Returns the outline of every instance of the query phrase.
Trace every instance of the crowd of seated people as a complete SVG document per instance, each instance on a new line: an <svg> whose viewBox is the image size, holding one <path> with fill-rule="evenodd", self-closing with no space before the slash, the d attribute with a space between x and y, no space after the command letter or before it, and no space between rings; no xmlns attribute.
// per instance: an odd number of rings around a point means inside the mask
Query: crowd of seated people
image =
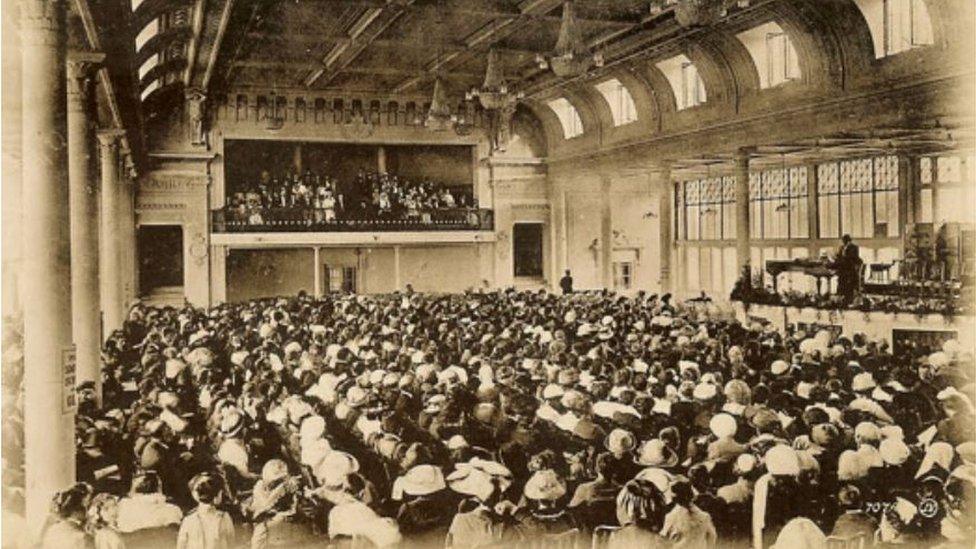
<svg viewBox="0 0 976 549"><path fill-rule="evenodd" d="M474 207L472 195L429 181L413 181L394 175L361 170L351 182L342 182L336 178L307 170L302 175L293 170L281 176L272 176L267 170L262 172L257 182L231 195L227 209L233 221L259 225L274 220L300 221L319 223L333 223L337 221L353 219L399 219L429 222L431 211Z"/></svg>
<svg viewBox="0 0 976 549"><path fill-rule="evenodd" d="M104 346L104 395L100 406L86 387L78 413L78 485L58 495L43 547L64 539L117 548L137 538L169 539L179 547L403 546L408 547L616 547L827 547L828 537L851 541L853 548L905 543L912 547L973 547L976 470L973 399L973 355L952 341L937 349L917 347L894 357L885 342L822 333L785 333L757 324L744 325L708 305L673 304L668 296L504 291L442 295L423 294L298 296L220 305L210 309L136 307Z"/></svg>

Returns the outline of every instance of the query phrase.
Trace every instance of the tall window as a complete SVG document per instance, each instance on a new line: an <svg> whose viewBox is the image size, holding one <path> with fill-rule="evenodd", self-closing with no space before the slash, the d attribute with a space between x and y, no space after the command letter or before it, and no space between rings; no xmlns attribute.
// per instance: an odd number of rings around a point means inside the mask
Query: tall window
<svg viewBox="0 0 976 549"><path fill-rule="evenodd" d="M885 238L898 236L898 160L896 156L875 157L827 163L818 166L818 203L821 238L839 237L843 234L865 238Z"/></svg>
<svg viewBox="0 0 976 549"><path fill-rule="evenodd" d="M635 105L632 96L624 85L618 79L610 79L595 86L604 98L609 106L615 126L619 126L633 122L637 120L637 115Z"/></svg>
<svg viewBox="0 0 976 549"><path fill-rule="evenodd" d="M679 238L686 240L725 240L735 238L735 193L734 178L728 176L686 181L678 184L681 203L679 214Z"/></svg>
<svg viewBox="0 0 976 549"><path fill-rule="evenodd" d="M614 288L618 290L627 290L631 289L633 280L633 262L622 262L618 261L613 263Z"/></svg>
<svg viewBox="0 0 976 549"><path fill-rule="evenodd" d="M583 125L578 111L565 97L548 102L548 106L554 111L559 120L563 130L564 138L568 139L579 136L583 133Z"/></svg>
<svg viewBox="0 0 976 549"><path fill-rule="evenodd" d="M795 50L788 36L784 31L766 33L767 65L768 72L767 81L769 86L774 86L800 78L799 66Z"/></svg>
<svg viewBox="0 0 976 549"><path fill-rule="evenodd" d="M159 19L154 17L139 33L135 39L135 46L137 51L141 49L146 42L159 33Z"/></svg>
<svg viewBox="0 0 976 549"><path fill-rule="evenodd" d="M761 88L773 87L800 78L801 74L799 63L795 48L790 39L777 22L770 21L737 34L737 38L747 50L755 65L759 78Z"/></svg>
<svg viewBox="0 0 976 549"><path fill-rule="evenodd" d="M154 80L141 91L140 98L141 100L145 100L152 92L159 88L160 82L158 78Z"/></svg>
<svg viewBox="0 0 976 549"><path fill-rule="evenodd" d="M750 233L753 238L767 239L807 238L809 235L807 213L808 179L807 167L799 167L776 169L750 173Z"/></svg>
<svg viewBox="0 0 976 549"><path fill-rule="evenodd" d="M885 55L892 55L918 47L933 44L934 40L928 12L923 0L884 0L885 42Z"/></svg>
<svg viewBox="0 0 976 549"><path fill-rule="evenodd" d="M706 101L705 87L694 64L690 62L682 63L681 71L682 81L682 93L683 99L681 108L693 107L701 104Z"/></svg>
<svg viewBox="0 0 976 549"><path fill-rule="evenodd" d="M971 156L966 159L956 155L944 155L933 157L921 157L920 162L921 198L921 209L920 222L935 223L937 226L947 222L976 222L976 210L973 206L976 195L976 157Z"/></svg>
<svg viewBox="0 0 976 549"><path fill-rule="evenodd" d="M661 71L670 84L676 100L676 108L680 110L698 105L706 101L705 87L694 64L684 55L678 55L655 64L657 68Z"/></svg>
<svg viewBox="0 0 976 549"><path fill-rule="evenodd" d="M144 78L148 72L158 65L159 59L159 54L154 54L146 60L140 67L138 71L139 78L140 80Z"/></svg>

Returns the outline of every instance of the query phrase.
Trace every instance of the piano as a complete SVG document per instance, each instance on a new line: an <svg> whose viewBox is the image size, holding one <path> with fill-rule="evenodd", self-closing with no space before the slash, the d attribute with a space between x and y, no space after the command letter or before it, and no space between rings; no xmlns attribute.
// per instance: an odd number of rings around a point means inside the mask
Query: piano
<svg viewBox="0 0 976 549"><path fill-rule="evenodd" d="M830 289L830 279L837 275L837 270L829 261L820 259L794 259L790 260L767 260L765 264L766 271L771 275L773 279L774 291L778 291L777 284L779 275L785 272L799 272L815 278L816 280L818 294L828 294ZM821 281L826 281L825 290L821 290Z"/></svg>

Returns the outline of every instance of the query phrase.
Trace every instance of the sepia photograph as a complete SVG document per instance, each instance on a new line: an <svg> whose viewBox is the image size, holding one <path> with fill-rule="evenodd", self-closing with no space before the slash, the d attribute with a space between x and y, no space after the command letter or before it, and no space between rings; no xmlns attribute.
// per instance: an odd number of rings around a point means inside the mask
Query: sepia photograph
<svg viewBox="0 0 976 549"><path fill-rule="evenodd" d="M976 546L976 6L974 0L0 0L0 345L0 549L476 549L971 549Z"/></svg>

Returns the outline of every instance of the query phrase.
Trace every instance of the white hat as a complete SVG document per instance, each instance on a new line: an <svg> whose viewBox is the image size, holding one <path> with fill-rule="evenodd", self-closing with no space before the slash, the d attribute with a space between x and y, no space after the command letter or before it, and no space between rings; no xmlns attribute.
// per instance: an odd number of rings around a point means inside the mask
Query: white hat
<svg viewBox="0 0 976 549"><path fill-rule="evenodd" d="M301 455L300 457L302 464L307 466L314 470L318 465L332 450L331 446L327 440L322 437L301 446Z"/></svg>
<svg viewBox="0 0 976 549"><path fill-rule="evenodd" d="M781 375L789 370L790 366L786 361L780 359L775 361L771 365L771 370L772 374L777 375Z"/></svg>
<svg viewBox="0 0 976 549"><path fill-rule="evenodd" d="M434 465L416 465L395 480L392 489L392 499L397 501L402 500L403 495L420 496L427 495L445 489L447 485L442 471Z"/></svg>
<svg viewBox="0 0 976 549"><path fill-rule="evenodd" d="M933 466L938 465L942 467L945 471L950 471L950 466L955 454L955 449L948 442L934 442L927 448L926 453L918 470L915 476L916 479L920 478L931 470Z"/></svg>
<svg viewBox="0 0 976 549"><path fill-rule="evenodd" d="M261 479L265 485L284 479L288 476L288 469L286 463L279 459L271 459L262 466Z"/></svg>
<svg viewBox="0 0 976 549"><path fill-rule="evenodd" d="M326 424L325 419L319 415L311 415L302 420L299 431L300 439L303 444L320 438L324 435Z"/></svg>
<svg viewBox="0 0 976 549"><path fill-rule="evenodd" d="M712 383L698 383L694 388L692 396L696 399L701 400L709 400L713 398L717 395L717 387Z"/></svg>
<svg viewBox="0 0 976 549"><path fill-rule="evenodd" d="M331 488L341 488L349 475L359 470L359 462L353 455L340 451L331 451L320 461L314 472L314 476L323 486Z"/></svg>
<svg viewBox="0 0 976 549"><path fill-rule="evenodd" d="M910 457L910 451L907 445L899 438L887 438L880 443L879 450L882 458L885 463L896 466L904 463Z"/></svg>
<svg viewBox="0 0 976 549"><path fill-rule="evenodd" d="M871 442L877 442L881 440L881 431L875 423L867 421L864 421L857 424L854 432L855 440L860 443Z"/></svg>
<svg viewBox="0 0 976 549"><path fill-rule="evenodd" d="M798 475L800 470L798 457L795 450L788 446L780 444L769 449L765 454L763 460L769 473L776 475Z"/></svg>
<svg viewBox="0 0 976 549"><path fill-rule="evenodd" d="M711 418L709 426L711 431L716 437L721 438L730 437L735 435L737 428L737 424L735 420L730 414L720 413Z"/></svg>
<svg viewBox="0 0 976 549"><path fill-rule="evenodd" d="M855 481L864 478L868 473L868 469L867 464L862 462L860 454L856 451L852 450L846 450L840 454L838 461L838 480L845 481Z"/></svg>
<svg viewBox="0 0 976 549"><path fill-rule="evenodd" d="M355 385L350 387L346 394L346 401L349 406L354 408L362 405L366 402L368 395L365 390L358 386Z"/></svg>
<svg viewBox="0 0 976 549"><path fill-rule="evenodd" d="M565 391L559 384L549 383L543 390L542 397L546 400L554 399L558 398L561 399L565 395Z"/></svg>
<svg viewBox="0 0 976 549"><path fill-rule="evenodd" d="M737 474L745 474L752 471L757 463L757 459L753 454L744 453L737 457L732 470Z"/></svg>
<svg viewBox="0 0 976 549"><path fill-rule="evenodd" d="M854 376L852 383L852 390L859 392L866 391L874 388L877 386L872 374L869 372L863 372Z"/></svg>
<svg viewBox="0 0 976 549"><path fill-rule="evenodd" d="M612 452L627 452L635 448L636 444L636 439L630 431L620 428L616 428L611 431L607 437L606 444L607 449Z"/></svg>
<svg viewBox="0 0 976 549"><path fill-rule="evenodd" d="M566 485L552 469L545 469L536 472L531 476L524 488L524 494L527 499L538 501L555 501L562 497L566 492Z"/></svg>

